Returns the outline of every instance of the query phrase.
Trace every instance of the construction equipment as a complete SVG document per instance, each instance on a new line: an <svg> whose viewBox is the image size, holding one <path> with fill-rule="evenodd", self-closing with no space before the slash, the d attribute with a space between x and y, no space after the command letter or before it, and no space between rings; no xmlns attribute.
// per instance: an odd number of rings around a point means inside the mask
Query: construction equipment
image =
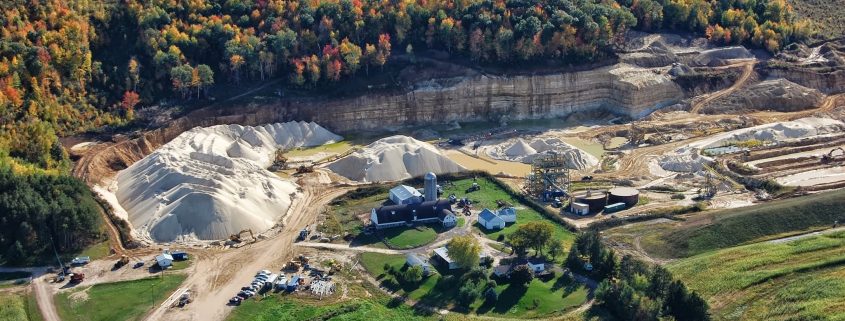
<svg viewBox="0 0 845 321"><path fill-rule="evenodd" d="M188 304L192 302L191 295L190 297L190 292L186 291L182 293L179 298L178 305L179 307L183 307Z"/></svg>
<svg viewBox="0 0 845 321"><path fill-rule="evenodd" d="M276 150L274 159L273 163L270 167L270 170L281 170L286 168L288 159L283 155L284 151L280 149L281 150Z"/></svg>
<svg viewBox="0 0 845 321"><path fill-rule="evenodd" d="M479 185L477 183L473 182L471 186L466 191L466 193L470 193L475 191L479 191L481 189Z"/></svg>
<svg viewBox="0 0 845 321"><path fill-rule="evenodd" d="M838 147L833 149L829 152L828 153L823 155L821 161L823 163L828 163L840 160L845 160L845 151L842 147ZM838 154L835 152L839 152Z"/></svg>
<svg viewBox="0 0 845 321"><path fill-rule="evenodd" d="M71 275L70 279L70 283L75 283L73 284L80 283L84 280L85 276L84 273L75 273Z"/></svg>
<svg viewBox="0 0 845 321"><path fill-rule="evenodd" d="M229 237L232 242L240 243L242 240L241 236L242 234L247 232L249 233L251 238L252 238L252 242L256 242L258 240L257 239L254 235L252 230L250 229L244 229L237 233L238 234L233 234Z"/></svg>
<svg viewBox="0 0 845 321"><path fill-rule="evenodd" d="M310 232L306 226L306 228L301 229L296 241L303 241L309 236Z"/></svg>
<svg viewBox="0 0 845 321"><path fill-rule="evenodd" d="M312 173L314 170L314 166L312 165L308 166L302 165L297 168L296 173L297 174Z"/></svg>
<svg viewBox="0 0 845 321"><path fill-rule="evenodd" d="M122 255L120 259L114 264L114 269L118 269L125 265L129 263L129 259L126 255Z"/></svg>

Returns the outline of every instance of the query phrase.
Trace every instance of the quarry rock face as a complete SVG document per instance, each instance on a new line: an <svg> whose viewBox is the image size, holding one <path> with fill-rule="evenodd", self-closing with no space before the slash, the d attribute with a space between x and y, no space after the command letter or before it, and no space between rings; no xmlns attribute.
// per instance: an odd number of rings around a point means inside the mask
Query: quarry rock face
<svg viewBox="0 0 845 321"><path fill-rule="evenodd" d="M285 113L292 117L298 117L319 123L337 132L392 127L439 124L455 121L475 121L496 120L505 115L511 120L559 117L583 111L605 110L615 114L636 118L640 118L660 108L677 103L683 98L682 89L666 76L647 69L625 64L619 64L588 71L543 75L515 76L510 77L489 75L433 80L417 84L408 93L388 95L384 94L369 95L348 99L314 102L306 102L286 104Z"/></svg>

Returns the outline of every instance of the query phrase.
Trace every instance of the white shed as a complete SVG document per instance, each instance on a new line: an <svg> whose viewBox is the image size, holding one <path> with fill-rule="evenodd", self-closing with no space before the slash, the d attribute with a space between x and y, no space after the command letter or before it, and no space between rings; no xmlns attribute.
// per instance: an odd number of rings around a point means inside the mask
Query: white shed
<svg viewBox="0 0 845 321"><path fill-rule="evenodd" d="M497 213L499 217L507 223L515 223L517 220L516 213L516 209L513 207L504 207L506 208L499 209Z"/></svg>
<svg viewBox="0 0 845 321"><path fill-rule="evenodd" d="M497 229L501 229L505 228L506 222L500 217L494 213L490 210L485 208L480 212L478 219L479 224L485 227L485 229L492 230Z"/></svg>
<svg viewBox="0 0 845 321"><path fill-rule="evenodd" d="M573 214L580 215L588 215L589 213L589 205L583 203L573 202L571 204L571 211Z"/></svg>
<svg viewBox="0 0 845 321"><path fill-rule="evenodd" d="M399 205L403 205L421 203L422 201L422 194L416 189L412 187L405 185L400 185L393 188L389 191L389 198L394 204Z"/></svg>
<svg viewBox="0 0 845 321"><path fill-rule="evenodd" d="M166 252L164 253L156 256L155 259L158 265L161 269L164 269L171 266L173 261L173 259L172 255Z"/></svg>

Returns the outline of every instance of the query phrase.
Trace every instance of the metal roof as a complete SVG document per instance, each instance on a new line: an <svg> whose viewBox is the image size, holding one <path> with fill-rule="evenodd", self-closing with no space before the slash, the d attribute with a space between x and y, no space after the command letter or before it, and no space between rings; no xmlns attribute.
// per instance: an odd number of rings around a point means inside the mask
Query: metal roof
<svg viewBox="0 0 845 321"><path fill-rule="evenodd" d="M484 208L479 214L479 219L483 219L488 222L490 222L497 219L503 221L501 218L490 210L486 208Z"/></svg>
<svg viewBox="0 0 845 321"><path fill-rule="evenodd" d="M454 261L449 257L448 253L448 249L444 246L444 247L437 248L433 251L445 261L448 263L453 263Z"/></svg>
<svg viewBox="0 0 845 321"><path fill-rule="evenodd" d="M517 215L516 214L516 212L515 208L511 207L507 207L503 208L498 211L498 215L513 216Z"/></svg>
<svg viewBox="0 0 845 321"><path fill-rule="evenodd" d="M412 197L420 197L423 195L419 191L412 187L405 185L400 185L391 189L389 192L391 196L395 195L398 199L403 200L408 199Z"/></svg>

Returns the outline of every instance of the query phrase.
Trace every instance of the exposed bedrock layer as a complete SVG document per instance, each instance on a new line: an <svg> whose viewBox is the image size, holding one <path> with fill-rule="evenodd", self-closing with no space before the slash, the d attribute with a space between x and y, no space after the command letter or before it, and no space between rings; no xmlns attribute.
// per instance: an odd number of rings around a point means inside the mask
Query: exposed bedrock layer
<svg viewBox="0 0 845 321"><path fill-rule="evenodd" d="M340 133L353 130L435 124L454 121L476 121L496 119L503 117L510 119L531 119L564 116L583 111L605 110L615 114L638 118L642 117L657 109L679 102L683 97L683 90L667 77L647 69L625 64L619 64L588 71L546 75L520 76L507 77L486 75L464 78L439 79L420 83L407 93L390 95L368 95L349 99L328 101L316 103L290 103L287 108L293 118L298 114Z"/></svg>
<svg viewBox="0 0 845 321"><path fill-rule="evenodd" d="M391 94L374 94L342 99L284 99L261 105L200 109L169 123L165 127L149 131L140 136L105 147L98 148L98 152L86 155L77 163L74 174L89 182L96 182L134 163L183 132L195 127L222 124L254 125L295 120L313 121L337 133L344 133L366 130L383 131L390 128L431 125L454 121L476 121L497 120L503 117L510 119L533 119L559 117L581 112L601 110L634 118L640 118L659 108L677 103L684 98L683 90L668 77L651 70L626 64L617 64L587 71L542 75L518 76L501 76L483 75L432 80L416 84L405 93Z"/></svg>

